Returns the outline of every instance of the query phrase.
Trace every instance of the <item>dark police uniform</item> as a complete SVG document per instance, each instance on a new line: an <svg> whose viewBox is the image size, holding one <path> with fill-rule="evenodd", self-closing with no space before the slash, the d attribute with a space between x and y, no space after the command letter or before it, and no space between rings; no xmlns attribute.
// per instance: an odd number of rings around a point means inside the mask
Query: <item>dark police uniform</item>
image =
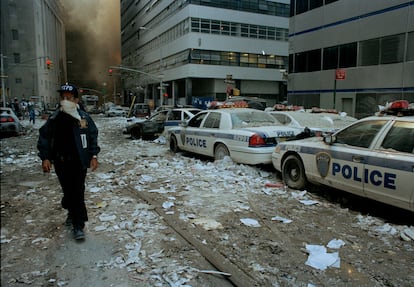
<svg viewBox="0 0 414 287"><path fill-rule="evenodd" d="M83 229L88 218L84 198L86 173L92 157L96 157L100 150L97 142L98 130L90 115L84 111L77 109L81 119L80 121L62 111L58 110L50 116L46 123L39 129L39 137L37 145L39 151L38 155L42 160L48 160L54 164L55 170L63 191L62 207L68 210L68 216L72 221L74 231Z"/></svg>

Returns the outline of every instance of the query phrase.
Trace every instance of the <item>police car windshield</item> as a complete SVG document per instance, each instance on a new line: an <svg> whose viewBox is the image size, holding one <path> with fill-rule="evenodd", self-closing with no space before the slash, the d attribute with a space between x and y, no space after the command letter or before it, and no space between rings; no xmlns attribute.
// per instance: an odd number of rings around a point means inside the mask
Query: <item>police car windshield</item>
<svg viewBox="0 0 414 287"><path fill-rule="evenodd" d="M250 111L246 112L242 112L236 113L231 114L231 117L233 128L237 128L252 127L263 126L280 125L282 124L275 119L275 118L268 114L264 112L254 111Z"/></svg>

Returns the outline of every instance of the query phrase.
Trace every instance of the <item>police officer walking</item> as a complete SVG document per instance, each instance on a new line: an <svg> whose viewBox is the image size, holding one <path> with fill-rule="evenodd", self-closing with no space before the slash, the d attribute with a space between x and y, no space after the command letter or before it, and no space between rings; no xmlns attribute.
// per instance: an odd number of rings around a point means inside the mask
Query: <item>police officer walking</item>
<svg viewBox="0 0 414 287"><path fill-rule="evenodd" d="M77 89L74 85L66 84L61 86L58 91L60 95L60 106L48 119L44 125L40 128L37 146L42 163L43 172L50 173L53 164L63 192L62 207L68 211L68 215L66 221L66 225L73 226L74 239L78 240L82 240L86 237L83 230L88 217L84 199L85 185L85 179L89 166L93 172L98 166L97 156L100 150L97 139L98 135L98 129L89 114L79 108L79 98Z"/></svg>

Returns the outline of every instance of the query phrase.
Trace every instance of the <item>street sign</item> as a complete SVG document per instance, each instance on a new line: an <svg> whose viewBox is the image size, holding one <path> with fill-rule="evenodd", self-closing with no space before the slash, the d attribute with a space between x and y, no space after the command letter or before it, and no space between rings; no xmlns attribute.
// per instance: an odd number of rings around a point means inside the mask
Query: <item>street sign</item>
<svg viewBox="0 0 414 287"><path fill-rule="evenodd" d="M338 80L345 80L346 78L346 70L344 69L336 69L335 74L335 79Z"/></svg>

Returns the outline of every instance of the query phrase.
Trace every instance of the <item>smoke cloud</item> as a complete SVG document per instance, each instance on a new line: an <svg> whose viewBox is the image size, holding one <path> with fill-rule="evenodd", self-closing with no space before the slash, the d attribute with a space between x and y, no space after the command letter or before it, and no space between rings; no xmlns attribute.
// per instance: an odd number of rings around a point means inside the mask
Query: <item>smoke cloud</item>
<svg viewBox="0 0 414 287"><path fill-rule="evenodd" d="M108 67L121 64L120 47L120 0L60 0L63 6L66 14L65 19L68 68L68 81L80 87L86 87L101 90L104 82L107 84L107 89L111 88L113 81L108 75Z"/></svg>

